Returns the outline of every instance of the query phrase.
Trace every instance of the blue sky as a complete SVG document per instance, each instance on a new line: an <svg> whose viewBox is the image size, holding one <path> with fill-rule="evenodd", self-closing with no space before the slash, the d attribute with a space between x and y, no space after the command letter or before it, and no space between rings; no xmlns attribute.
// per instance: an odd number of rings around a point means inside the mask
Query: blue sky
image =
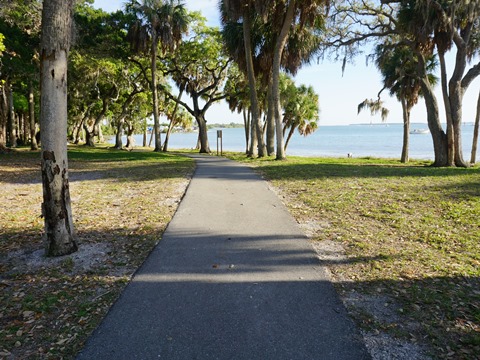
<svg viewBox="0 0 480 360"><path fill-rule="evenodd" d="M312 85L320 97L320 125L344 125L354 123L381 123L379 115L372 117L367 110L357 116L357 105L366 98L376 98L378 91L382 88L380 75L373 65L366 66L365 55L358 56L354 64L349 64L342 77L341 63L325 61L307 66L300 70L295 79L297 84ZM218 0L185 0L188 10L199 11L208 19L208 24L212 26L219 26L219 16L217 6ZM467 90L464 98L463 121L468 122L474 122L475 114L477 99L480 89L480 77ZM238 114L232 114L225 104L219 104L209 109L206 115L208 123L244 122ZM402 122L402 115L401 106L397 99L389 97L385 91L382 97L386 107L391 111L386 122L391 123ZM121 0L95 0L94 6L109 11L113 11L122 7L125 1ZM417 122L426 123L426 114L424 102L422 98L412 111L411 122ZM437 98L439 102L440 112L443 115L443 103L441 103L441 89L437 87Z"/></svg>

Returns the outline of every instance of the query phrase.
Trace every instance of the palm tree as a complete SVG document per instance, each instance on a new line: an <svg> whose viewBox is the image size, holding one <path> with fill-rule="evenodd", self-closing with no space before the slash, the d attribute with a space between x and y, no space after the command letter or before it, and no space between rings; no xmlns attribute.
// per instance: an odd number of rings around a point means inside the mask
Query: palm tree
<svg viewBox="0 0 480 360"><path fill-rule="evenodd" d="M162 151L161 142L159 121L158 98L156 68L156 64L159 44L163 52L169 51L173 50L182 38L182 34L187 31L189 19L184 3L179 0L132 0L127 6L127 10L133 13L136 17L136 21L130 29L128 37L135 52L149 52L151 57L151 87L153 103L154 130L155 138L155 151Z"/></svg>
<svg viewBox="0 0 480 360"><path fill-rule="evenodd" d="M255 71L261 74L268 96L267 127L267 151L270 156L274 151L274 138L276 133L277 145L277 159L285 159L285 154L280 104L280 69L283 68L293 74L306 62L308 62L319 47L319 32L323 27L323 5L328 2L323 0L293 1L267 0L269 1L254 1L248 2L248 9L255 12L257 21L253 22L250 39L253 39L252 50L256 55L254 61L256 66ZM234 0L221 2L228 3L237 10L236 15L240 15L240 8ZM246 60L244 57L234 57L241 69ZM229 52L233 55L242 53L234 45Z"/></svg>
<svg viewBox="0 0 480 360"><path fill-rule="evenodd" d="M311 134L318 128L319 112L318 102L320 97L314 92L313 86L300 85L299 87L295 86L293 80L285 75L281 76L281 100L284 113L283 122L283 136L287 135L285 142L285 150L287 149L289 142L297 128L300 135L307 136ZM288 135L286 133L289 128Z"/></svg>
<svg viewBox="0 0 480 360"><path fill-rule="evenodd" d="M224 92L228 95L225 99L229 107L230 111L234 112L235 110L238 114L242 113L244 122L245 137L246 151L245 150L246 155L250 155L250 139L251 117L250 104L251 98L249 94L249 90L248 81L243 73L239 72L238 67L231 67L224 88Z"/></svg>
<svg viewBox="0 0 480 360"><path fill-rule="evenodd" d="M269 89L269 111L275 120L276 146L276 159L281 160L286 158L282 126L280 103L280 70L282 66L293 74L303 63L308 62L319 46L319 41L308 42L304 41L310 34L314 35L309 39L318 39L318 31L323 28L324 6L329 1L321 0L287 1L272 0L261 2L260 11L268 20L273 27L271 31L273 48L271 55L271 81ZM302 50L301 44L306 45L312 45L312 47L306 47Z"/></svg>
<svg viewBox="0 0 480 360"><path fill-rule="evenodd" d="M244 51L233 51L236 61L245 66L240 66L241 69L245 69L248 79L251 114L251 126L252 128L249 155L253 157L257 156L262 157L266 155L266 147L264 141L262 128L260 122L260 117L259 106L256 88L257 88L253 58L254 47L252 44L253 19L255 15L254 1L227 0L220 1L220 8L222 15L222 21L224 25L223 36L228 45L232 43L232 37L235 48L244 48ZM241 19L242 29L242 38L243 46L237 43L240 38L238 36L239 31L236 22ZM232 29L237 31L232 33Z"/></svg>
<svg viewBox="0 0 480 360"><path fill-rule="evenodd" d="M45 221L45 250L47 256L56 256L65 255L76 251L78 247L74 234L68 176L67 141L67 59L71 41L73 1L45 0L43 4L42 21L42 35L40 56L41 62L41 111L40 115L41 131L41 165L43 192L43 214Z"/></svg>
<svg viewBox="0 0 480 360"><path fill-rule="evenodd" d="M408 153L409 145L410 114L413 106L417 103L419 98L422 94L421 80L418 75L418 58L409 46L401 45L395 42L393 38L376 47L375 60L377 67L381 72L383 78L384 88L390 89L390 95L395 95L402 105L404 129L403 134L403 145L402 149L401 162L406 163L409 159ZM427 75L430 84L435 85L438 80L433 73L437 64L434 57L430 55L427 59L426 67Z"/></svg>

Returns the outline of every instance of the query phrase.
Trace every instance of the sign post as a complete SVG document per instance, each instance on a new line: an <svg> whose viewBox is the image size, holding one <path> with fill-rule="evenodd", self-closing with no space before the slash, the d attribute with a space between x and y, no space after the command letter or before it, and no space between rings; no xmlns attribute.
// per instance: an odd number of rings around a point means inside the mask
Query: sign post
<svg viewBox="0 0 480 360"><path fill-rule="evenodd" d="M220 155L223 156L223 145L222 130L217 130L217 157L219 153L219 143L220 145Z"/></svg>

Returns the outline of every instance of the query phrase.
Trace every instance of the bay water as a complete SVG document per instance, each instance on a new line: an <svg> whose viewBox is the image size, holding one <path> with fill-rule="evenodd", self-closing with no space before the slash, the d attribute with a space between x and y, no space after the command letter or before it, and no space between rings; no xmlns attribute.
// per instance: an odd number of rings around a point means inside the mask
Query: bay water
<svg viewBox="0 0 480 360"><path fill-rule="evenodd" d="M306 137L300 135L296 132L290 141L287 150L287 155L329 157L347 157L349 153L354 157L400 158L402 149L403 129L403 124L362 124L358 125L336 126L320 126L316 132ZM411 131L418 129L418 133L410 134L410 143L409 154L411 159L419 159L434 160L434 155L432 138L430 133L420 133L428 128L426 124L411 124ZM222 130L223 150L241 152L245 151L245 130L240 128L209 129L208 134L211 151L216 153L217 147L217 130ZM186 133L172 133L169 142L169 150L182 149L191 149L195 147L198 136L196 132ZM462 143L464 151L464 158L469 161L472 144L474 126L468 122L462 126ZM141 146L143 142L143 135L135 135L135 146ZM114 144L114 138L109 141ZM165 138L162 133L162 142ZM125 136L122 142L126 143Z"/></svg>

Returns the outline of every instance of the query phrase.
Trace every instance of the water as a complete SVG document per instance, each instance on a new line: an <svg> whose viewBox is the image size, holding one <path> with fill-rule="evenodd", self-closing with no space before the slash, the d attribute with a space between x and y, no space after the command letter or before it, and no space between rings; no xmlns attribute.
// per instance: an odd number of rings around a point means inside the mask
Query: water
<svg viewBox="0 0 480 360"><path fill-rule="evenodd" d="M355 157L365 157L400 158L402 149L403 129L403 124L382 124L380 125L321 126L314 134L304 137L296 133L291 140L287 149L287 155L306 156L345 157L350 153ZM411 159L423 159L434 160L432 136L428 134L411 134L409 154ZM223 129L223 150L228 151L245 151L245 140L244 129L240 128L233 129ZM190 149L195 147L197 139L197 133L173 133L170 138L169 145L169 150L180 149ZM471 150L474 127L470 124L465 124L462 128L462 139L465 159L469 159ZM217 133L215 129L208 132L211 151L216 151L217 141ZM412 124L410 129L427 129L427 124ZM141 146L143 142L143 135L135 135L135 144ZM165 137L162 133L162 142ZM127 139L123 138L124 145ZM113 138L110 143L115 143Z"/></svg>

